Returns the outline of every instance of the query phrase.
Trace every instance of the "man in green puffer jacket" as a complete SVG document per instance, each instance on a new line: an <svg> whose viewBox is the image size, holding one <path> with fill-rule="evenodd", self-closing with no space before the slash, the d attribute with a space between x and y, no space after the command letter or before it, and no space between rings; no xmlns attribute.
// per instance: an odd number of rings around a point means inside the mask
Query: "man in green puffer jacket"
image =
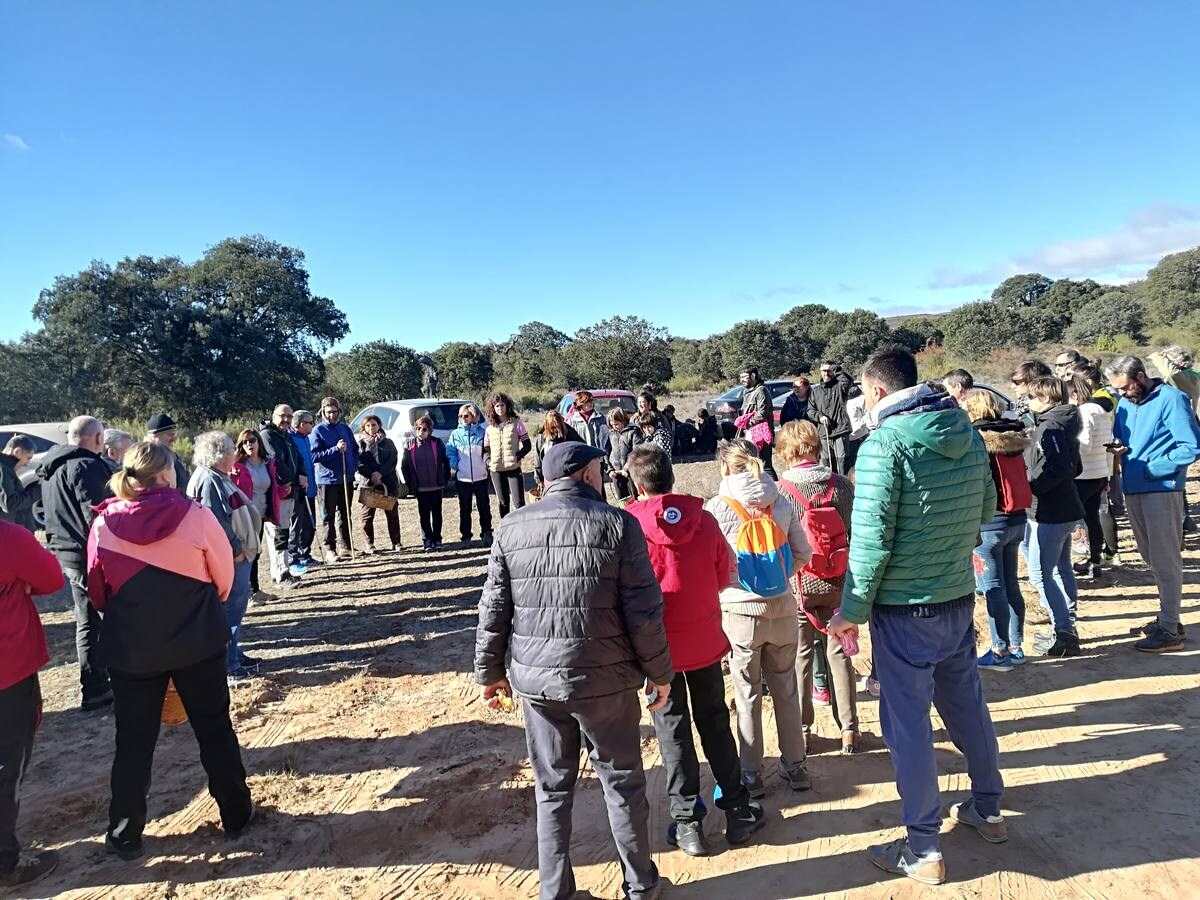
<svg viewBox="0 0 1200 900"><path fill-rule="evenodd" d="M857 462L849 560L840 613L829 622L830 634L853 633L870 618L874 669L880 683L880 722L895 770L908 837L869 848L870 860L878 867L931 885L945 881L945 867L939 847L941 808L930 716L931 697L955 745L966 755L973 797L950 808L951 816L997 844L1008 837L999 804L1002 791L997 742L980 685L973 627L974 579L971 559L982 525L994 517L997 501L986 450L965 414L948 395L918 381L916 361L906 350L878 351L867 360L862 376L870 435L862 445Z"/></svg>

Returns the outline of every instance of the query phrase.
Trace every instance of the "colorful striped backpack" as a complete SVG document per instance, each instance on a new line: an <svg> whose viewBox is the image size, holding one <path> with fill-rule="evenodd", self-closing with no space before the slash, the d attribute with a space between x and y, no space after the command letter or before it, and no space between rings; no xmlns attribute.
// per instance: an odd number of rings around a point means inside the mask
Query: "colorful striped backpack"
<svg viewBox="0 0 1200 900"><path fill-rule="evenodd" d="M793 557L787 536L773 518L772 507L767 507L761 516L753 516L736 500L722 495L721 499L737 514L741 521L736 535L735 550L739 582L744 589L762 597L773 597L789 591L789 582L793 566Z"/></svg>

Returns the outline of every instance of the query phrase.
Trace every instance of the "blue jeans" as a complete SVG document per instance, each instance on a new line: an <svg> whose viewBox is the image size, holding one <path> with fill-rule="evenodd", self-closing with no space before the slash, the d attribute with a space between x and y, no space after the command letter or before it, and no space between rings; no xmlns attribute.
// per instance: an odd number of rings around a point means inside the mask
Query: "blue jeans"
<svg viewBox="0 0 1200 900"><path fill-rule="evenodd" d="M1019 587L1018 568L1018 553L1025 531L1025 523L1019 522L1001 530L980 532L982 543L974 552L978 588L985 596L993 649L1002 652L1022 644L1025 613L1024 600Z"/></svg>
<svg viewBox="0 0 1200 900"><path fill-rule="evenodd" d="M905 606L875 606L870 620L874 664L880 684L880 719L884 740L889 749L902 802L903 824L907 827L909 847L920 855L938 850L942 815L930 712L931 702L936 708L954 745L965 755L975 809L983 816L999 815L1003 784L999 768L997 740L981 687L976 654L973 621L974 596L970 595L946 603Z"/></svg>
<svg viewBox="0 0 1200 900"><path fill-rule="evenodd" d="M1071 537L1076 523L1041 523L1030 521L1026 528L1026 541L1029 547L1027 560L1030 581L1038 591L1042 603L1049 613L1054 631L1075 634L1075 624L1077 600L1077 585L1071 562Z"/></svg>
<svg viewBox="0 0 1200 900"><path fill-rule="evenodd" d="M230 640L227 646L227 670L232 671L240 667L242 655L238 641L238 636L242 620L246 611L250 595L250 571L256 560L247 560L235 564L233 584L229 595L224 605L226 621L230 629Z"/></svg>

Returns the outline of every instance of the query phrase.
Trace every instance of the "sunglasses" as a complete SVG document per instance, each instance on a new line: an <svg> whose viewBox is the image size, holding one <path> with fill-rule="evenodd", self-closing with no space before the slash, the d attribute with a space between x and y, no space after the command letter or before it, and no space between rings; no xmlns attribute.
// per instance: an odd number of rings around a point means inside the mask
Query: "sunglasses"
<svg viewBox="0 0 1200 900"><path fill-rule="evenodd" d="M473 418L475 417L471 414L462 414L458 417L460 420Z"/></svg>
<svg viewBox="0 0 1200 900"><path fill-rule="evenodd" d="M243 444L246 445L256 445L259 443L257 439L253 438L249 438L245 440L244 439Z"/></svg>
<svg viewBox="0 0 1200 900"><path fill-rule="evenodd" d="M428 433L431 429L425 426L418 426L415 430L419 433Z"/></svg>

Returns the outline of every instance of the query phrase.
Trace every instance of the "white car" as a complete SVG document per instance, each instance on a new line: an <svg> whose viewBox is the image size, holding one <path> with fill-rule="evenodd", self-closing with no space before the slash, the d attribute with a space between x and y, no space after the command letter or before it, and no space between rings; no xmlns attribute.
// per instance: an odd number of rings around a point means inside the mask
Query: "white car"
<svg viewBox="0 0 1200 900"><path fill-rule="evenodd" d="M475 410L479 421L483 421L482 410L471 400L448 398L426 399L422 398L381 401L363 408L348 425L357 437L362 422L369 414L380 417L384 432L400 447L411 442L414 434L413 423L422 416L428 415L433 423L433 435L445 442L451 433L458 425L458 409L465 404L470 404Z"/></svg>
<svg viewBox="0 0 1200 900"><path fill-rule="evenodd" d="M37 478L36 471L44 455L56 446L67 443L68 422L47 422L43 423L32 423L0 425L0 448L7 444L10 438L18 434L28 435L35 443L35 454L31 463L20 474L21 483L25 486Z"/></svg>

